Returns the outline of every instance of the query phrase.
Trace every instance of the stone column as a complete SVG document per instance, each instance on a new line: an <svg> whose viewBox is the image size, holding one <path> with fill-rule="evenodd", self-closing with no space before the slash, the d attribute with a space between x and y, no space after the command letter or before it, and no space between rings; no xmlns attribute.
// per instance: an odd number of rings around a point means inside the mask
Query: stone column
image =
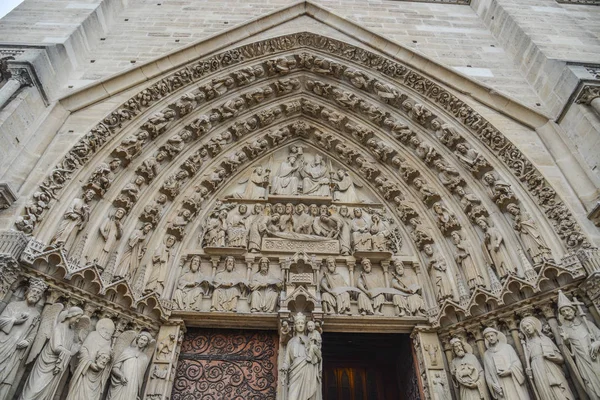
<svg viewBox="0 0 600 400"><path fill-rule="evenodd" d="M437 334L426 327L416 326L411 335L418 364L418 373L420 377L421 397L426 400L432 400L436 399L443 400L452 400L450 380L448 378L448 372L444 358L444 349L442 346Z"/></svg>
<svg viewBox="0 0 600 400"><path fill-rule="evenodd" d="M12 293L13 286L19 278L21 269L19 264L19 260L30 239L21 232L11 231L5 232L0 232L0 312L3 311L8 302Z"/></svg>
<svg viewBox="0 0 600 400"><path fill-rule="evenodd" d="M178 359L185 330L185 326L183 320L170 320L167 325L161 326L157 338L157 345L147 377L146 387L143 399L148 400L166 400L170 399L175 376Z"/></svg>
<svg viewBox="0 0 600 400"><path fill-rule="evenodd" d="M18 91L22 87L27 86L31 86L32 82L29 74L26 69L22 69L10 70L11 76L8 80L0 90L0 109L7 105L9 101Z"/></svg>

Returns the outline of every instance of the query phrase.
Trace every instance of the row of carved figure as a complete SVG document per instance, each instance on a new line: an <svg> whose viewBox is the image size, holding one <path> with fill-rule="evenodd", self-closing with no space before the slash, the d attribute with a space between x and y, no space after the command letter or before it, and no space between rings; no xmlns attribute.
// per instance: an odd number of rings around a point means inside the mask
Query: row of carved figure
<svg viewBox="0 0 600 400"><path fill-rule="evenodd" d="M31 279L24 300L9 303L0 315L0 400L8 400L19 389L18 400L52 400L57 396L71 400L99 400L104 398L112 400L130 400L139 398L145 373L155 349L154 340L149 332L126 331L116 334L114 322L109 318L98 319L92 332L91 320L80 307L72 306L65 307L62 303L49 304L41 311L40 303L47 287L41 280ZM30 367L28 376L23 376L26 366ZM70 368L70 382L65 382Z"/></svg>
<svg viewBox="0 0 600 400"><path fill-rule="evenodd" d="M345 169L334 169L331 163L327 164L323 157L319 154L309 157L305 154L302 146L292 145L286 159L280 162L277 173L271 178L272 162L266 168L257 165L248 179L245 189L241 196L250 199L266 199L269 194L275 195L292 196L296 195L333 197L333 200L346 203L354 203L361 202L354 186L363 187L355 181Z"/></svg>
<svg viewBox="0 0 600 400"><path fill-rule="evenodd" d="M348 284L347 278L338 272L335 258L329 256L324 263L324 270L317 284L321 297L323 311L328 314L351 314L351 300L356 298L359 314L364 315L383 315L382 308L389 300L395 306L397 316L426 316L426 306L421 294L421 286L413 277L405 273L404 264L399 260L393 260L393 268L390 281L389 276L378 269L374 270L370 260L365 258L361 260L361 270L355 284ZM191 258L189 266L179 278L172 298L180 310L200 310L200 302L204 296L211 297L211 311L237 312L238 299L247 294L251 312L273 312L277 308L284 280L271 271L269 258L264 257L259 260L257 272L248 279L241 273L236 270L235 259L230 256L225 259L224 268L211 276L204 276L200 271L201 259L198 255Z"/></svg>
<svg viewBox="0 0 600 400"><path fill-rule="evenodd" d="M260 252L263 237L267 236L296 241L312 241L326 239L338 239L342 255L349 255L356 251L400 251L402 237L397 233L394 221L385 212L368 207L349 208L345 206L325 205L286 204L278 203L273 205L260 203L253 206L252 212L248 212L248 206L244 204L220 203L209 215L205 225L202 243L206 247L236 247L248 249L249 252Z"/></svg>
<svg viewBox="0 0 600 400"><path fill-rule="evenodd" d="M560 349L551 338L545 334L540 320L533 316L524 317L520 323L523 365L514 348L508 343L505 334L493 328L487 328L482 332L487 349L482 356L483 366L474 354L470 345L462 339L454 337L450 342L453 354L450 367L460 400L502 399L513 400L573 400L577 398L568 382L563 365L566 364L572 380L578 384L591 400L600 400L600 330L592 321L588 320L580 307L580 303L570 301L563 293L559 291L558 308L559 318ZM533 397L527 388L528 383L533 390Z"/></svg>

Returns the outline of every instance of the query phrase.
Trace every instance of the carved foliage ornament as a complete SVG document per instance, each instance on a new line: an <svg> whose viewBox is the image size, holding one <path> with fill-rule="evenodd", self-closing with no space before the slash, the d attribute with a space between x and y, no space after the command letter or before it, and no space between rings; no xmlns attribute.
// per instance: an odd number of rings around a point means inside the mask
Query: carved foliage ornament
<svg viewBox="0 0 600 400"><path fill-rule="evenodd" d="M48 192L44 183L35 196L35 201L28 213L17 222L17 229L31 232L52 200L76 170L89 161L94 154L119 131L143 110L181 88L223 67L265 54L266 49L288 50L298 46L304 46L327 49L329 53L379 71L423 95L452 114L477 136L511 168L516 177L522 181L545 209L550 218L555 221L555 228L566 242L568 248L577 248L588 243L571 214L528 159L493 126L470 107L437 84L403 65L348 44L309 33L302 33L277 38L244 46L240 48L222 53L207 60L188 65L139 93L107 117L87 134L68 154L61 164L62 170L61 183ZM269 73L286 74L296 66L296 60L274 59L268 70ZM413 107L414 119L421 124L430 118L427 113ZM336 75L336 65L324 65L316 68L330 70ZM353 79L358 88L361 84L361 78L358 74ZM233 84L233 80L222 82L221 87Z"/></svg>

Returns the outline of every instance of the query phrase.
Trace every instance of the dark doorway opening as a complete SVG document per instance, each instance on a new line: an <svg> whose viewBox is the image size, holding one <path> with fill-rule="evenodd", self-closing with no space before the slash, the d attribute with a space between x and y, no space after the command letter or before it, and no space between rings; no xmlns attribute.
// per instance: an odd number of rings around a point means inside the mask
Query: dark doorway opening
<svg viewBox="0 0 600 400"><path fill-rule="evenodd" d="M366 334L324 333L323 340L323 394L324 400L416 400L420 399L409 334Z"/></svg>

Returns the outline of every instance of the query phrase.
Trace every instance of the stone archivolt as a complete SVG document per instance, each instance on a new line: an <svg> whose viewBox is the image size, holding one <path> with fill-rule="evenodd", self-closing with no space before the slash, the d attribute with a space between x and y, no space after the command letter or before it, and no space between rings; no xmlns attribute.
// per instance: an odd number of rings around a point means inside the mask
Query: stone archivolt
<svg viewBox="0 0 600 400"><path fill-rule="evenodd" d="M290 338L290 323L297 324L294 343L304 343L313 354L315 366L321 362L321 322L337 324L355 322L393 329L430 323L414 335L423 381L436 391L437 398L450 398L441 352L445 351L461 399L475 391L485 399L488 391L512 393L523 391L521 378L514 382L489 374L494 351L515 361L513 346L522 360L529 360L534 343L549 341L550 330L562 353L568 341L571 372L579 368L586 377L596 371L580 348L585 310L561 301L578 316L561 311L562 332L547 304L562 289L574 293L578 281L591 274L585 286L593 296L600 262L570 212L537 170L501 133L457 96L408 67L351 45L305 32L246 45L188 65L143 90L104 119L72 148L43 182L15 226L23 232L37 235L35 240L13 232L2 240L0 268L7 277L0 290L23 298L22 279L42 278L50 288L45 302L65 304L67 312L59 322L45 324L44 335L73 335L58 324L107 318L117 321L118 342L109 391L121 399L138 395L139 381L123 396L123 377L133 379L149 367L154 380L146 398L160 398L173 379L172 369L183 331L175 318L201 318L264 323L280 318L283 349ZM101 379L105 363L99 350L89 357ZM156 329L160 325L158 351L150 366ZM538 375L530 383L540 391L547 389ZM516 315L527 339L519 341ZM547 329L530 317L534 313L549 325ZM426 330L431 328L441 331L441 342ZM140 360L136 367L124 366L132 357ZM488 374L472 354L476 349ZM308 312L314 321L307 321L299 312ZM587 332L599 332L586 323ZM25 266L17 272L18 260Z"/></svg>

